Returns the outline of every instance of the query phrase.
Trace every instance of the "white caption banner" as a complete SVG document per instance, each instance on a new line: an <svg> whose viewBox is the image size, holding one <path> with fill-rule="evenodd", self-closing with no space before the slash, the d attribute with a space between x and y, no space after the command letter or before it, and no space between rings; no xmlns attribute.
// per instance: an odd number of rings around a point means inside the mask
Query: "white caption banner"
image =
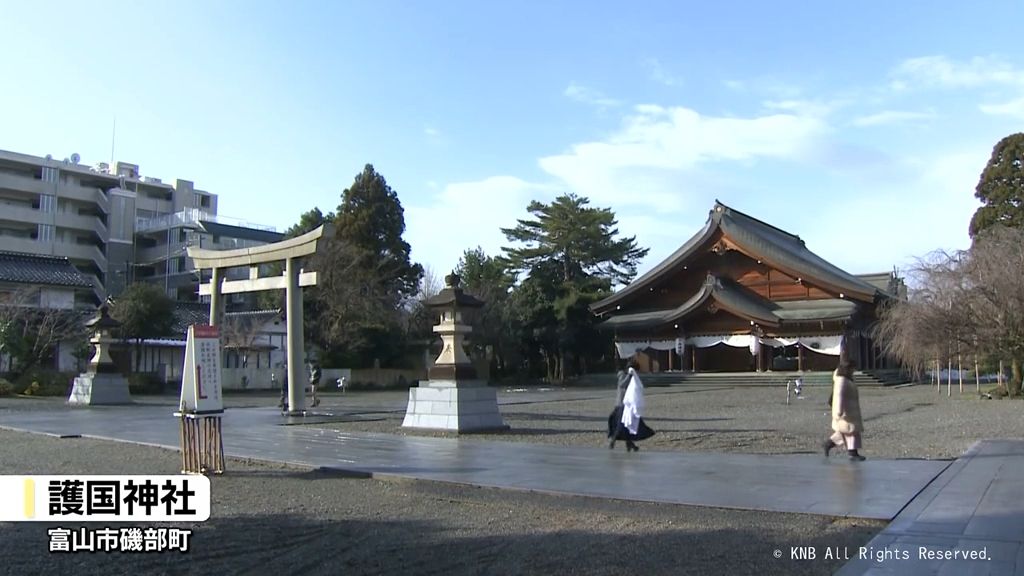
<svg viewBox="0 0 1024 576"><path fill-rule="evenodd" d="M34 476L0 476L0 522L36 521L45 522L100 522L123 521L165 522L196 522L209 520L211 505L211 490L209 478L199 475L38 475Z"/></svg>

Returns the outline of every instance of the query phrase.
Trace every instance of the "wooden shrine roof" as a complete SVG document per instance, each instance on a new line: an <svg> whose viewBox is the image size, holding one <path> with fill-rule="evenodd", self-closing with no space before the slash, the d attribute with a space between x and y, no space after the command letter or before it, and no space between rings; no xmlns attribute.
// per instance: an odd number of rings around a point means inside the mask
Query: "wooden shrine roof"
<svg viewBox="0 0 1024 576"><path fill-rule="evenodd" d="M764 326L777 327L790 323L826 320L841 320L850 318L857 310L857 302L843 299L831 299L773 302L758 295L729 280L709 275L700 290L693 296L678 306L673 308L614 315L601 324L602 329L640 329L653 328L681 321L713 305L718 309Z"/></svg>
<svg viewBox="0 0 1024 576"><path fill-rule="evenodd" d="M711 247L709 243L719 231L740 249L789 275L829 287L853 299L869 302L889 294L877 286L839 268L810 251L799 237L717 202L703 228L666 259L626 287L590 307L597 313L609 312L631 296L642 294L645 289L652 288L680 271L695 258Z"/></svg>

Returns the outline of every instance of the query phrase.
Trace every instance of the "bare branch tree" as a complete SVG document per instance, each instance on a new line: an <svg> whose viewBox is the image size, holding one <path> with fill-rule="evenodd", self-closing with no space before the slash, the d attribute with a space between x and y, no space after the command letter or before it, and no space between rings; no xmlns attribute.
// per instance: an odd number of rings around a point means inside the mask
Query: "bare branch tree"
<svg viewBox="0 0 1024 576"><path fill-rule="evenodd" d="M424 270L420 285L420 289L415 299L422 301L434 296L438 294L444 287L444 276L434 271L432 267L428 266L424 266Z"/></svg>
<svg viewBox="0 0 1024 576"><path fill-rule="evenodd" d="M50 357L61 342L79 342L85 339L84 320L83 315L75 310L46 308L41 306L41 290L37 288L24 288L0 296L0 353L8 356L11 361L11 372L17 376L26 372L42 363Z"/></svg>
<svg viewBox="0 0 1024 576"><path fill-rule="evenodd" d="M1024 356L1024 284L1020 280L1024 275L1024 229L995 227L981 232L969 251L952 253L936 252L918 261L911 274L913 288L908 300L891 302L883 310L874 332L884 351L917 373L962 353L1010 359L1013 374L1007 391L1012 395L1019 395L1021 386L1021 360Z"/></svg>
<svg viewBox="0 0 1024 576"><path fill-rule="evenodd" d="M253 349L253 345L260 335L262 326L259 317L252 314L225 316L222 331L224 348L234 350L241 355L243 368L247 366L249 354Z"/></svg>

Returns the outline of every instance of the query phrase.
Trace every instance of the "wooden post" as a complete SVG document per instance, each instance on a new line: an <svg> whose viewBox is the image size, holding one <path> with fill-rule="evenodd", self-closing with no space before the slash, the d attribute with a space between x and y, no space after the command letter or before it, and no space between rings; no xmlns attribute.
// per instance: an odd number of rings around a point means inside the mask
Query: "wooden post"
<svg viewBox="0 0 1024 576"><path fill-rule="evenodd" d="M962 394L963 392L963 388L962 365L962 357L960 353L958 353L958 371L959 389L959 393Z"/></svg>
<svg viewBox="0 0 1024 576"><path fill-rule="evenodd" d="M976 392L980 393L980 379L979 366L976 353L974 359L975 374L976 376Z"/></svg>
<svg viewBox="0 0 1024 576"><path fill-rule="evenodd" d="M199 474L213 473L220 474L224 472L225 468L223 444L222 424L220 415L198 415L189 413L185 414L179 413L181 425L182 459L182 473Z"/></svg>
<svg viewBox="0 0 1024 576"><path fill-rule="evenodd" d="M798 350L798 372L804 372L803 363L803 348L799 341L796 345Z"/></svg>
<svg viewBox="0 0 1024 576"><path fill-rule="evenodd" d="M693 373L697 373L697 361L696 346L691 346L691 361L692 359L691 369Z"/></svg>
<svg viewBox="0 0 1024 576"><path fill-rule="evenodd" d="M952 361L951 356L948 359L947 387L947 397L951 396L952 371Z"/></svg>

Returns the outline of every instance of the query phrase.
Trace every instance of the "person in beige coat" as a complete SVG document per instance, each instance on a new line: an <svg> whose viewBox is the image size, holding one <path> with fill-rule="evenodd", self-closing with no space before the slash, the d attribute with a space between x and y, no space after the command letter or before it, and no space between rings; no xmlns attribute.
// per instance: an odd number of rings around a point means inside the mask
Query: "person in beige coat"
<svg viewBox="0 0 1024 576"><path fill-rule="evenodd" d="M842 360L833 375L833 387L831 404L832 410L832 426L833 434L821 444L827 458L833 448L846 447L850 460L857 461L862 461L866 459L857 452L862 446L861 435L863 431L863 423L860 410L858 390L853 378L853 367L849 362Z"/></svg>

